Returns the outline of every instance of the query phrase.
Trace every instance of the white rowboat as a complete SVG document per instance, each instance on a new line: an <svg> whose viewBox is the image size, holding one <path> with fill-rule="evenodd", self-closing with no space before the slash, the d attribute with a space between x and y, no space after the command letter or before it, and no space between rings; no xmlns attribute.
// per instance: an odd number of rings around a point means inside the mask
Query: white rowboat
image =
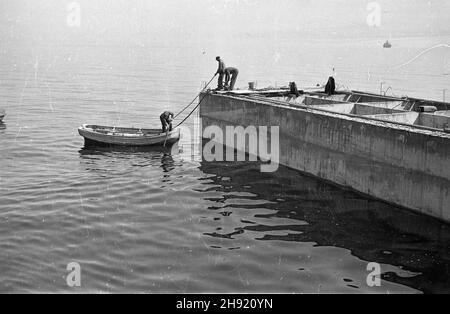
<svg viewBox="0 0 450 314"><path fill-rule="evenodd" d="M92 125L83 125L77 129L79 133L83 138L84 136L86 146L93 145L129 146L161 146L166 145L168 146L178 141L180 137L180 130L176 129L167 133L162 133L160 129L143 129L131 128L115 127Z"/></svg>

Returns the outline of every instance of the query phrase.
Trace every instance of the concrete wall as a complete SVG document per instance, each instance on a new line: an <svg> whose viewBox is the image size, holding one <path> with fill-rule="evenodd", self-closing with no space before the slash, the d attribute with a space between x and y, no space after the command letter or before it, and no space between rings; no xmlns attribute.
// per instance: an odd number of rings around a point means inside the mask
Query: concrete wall
<svg viewBox="0 0 450 314"><path fill-rule="evenodd" d="M349 101L363 103L367 103L384 101L388 102L392 100L392 98L380 96L381 95L377 95L359 94L358 93L352 95L346 100Z"/></svg>
<svg viewBox="0 0 450 314"><path fill-rule="evenodd" d="M382 120L395 122L409 124L415 124L417 121L419 117L419 113L417 112L407 112L388 114L369 115L365 117L372 118L380 119Z"/></svg>
<svg viewBox="0 0 450 314"><path fill-rule="evenodd" d="M333 103L335 104L318 105L314 105L314 108L320 109L327 110L339 113L351 114L353 112L355 105L354 103Z"/></svg>
<svg viewBox="0 0 450 314"><path fill-rule="evenodd" d="M382 107L374 106L370 104L364 104L357 103L354 107L352 114L359 115L368 115L383 114L387 114L399 112L404 112L403 110L393 109Z"/></svg>
<svg viewBox="0 0 450 314"><path fill-rule="evenodd" d="M306 96L303 103L308 106L325 105L340 103L346 103L348 102L340 101L335 99L329 98L323 98Z"/></svg>
<svg viewBox="0 0 450 314"><path fill-rule="evenodd" d="M437 111L433 114L438 115L449 116L450 118L450 110L443 110L441 111Z"/></svg>
<svg viewBox="0 0 450 314"><path fill-rule="evenodd" d="M306 96L304 99L303 104L307 106L314 106L314 108L317 108L343 113L359 115L365 115L386 114L400 112L405 112L401 108L393 109L396 107L392 104L384 103L375 102L377 103L359 103L343 102L339 102L335 100L327 98L321 98Z"/></svg>
<svg viewBox="0 0 450 314"><path fill-rule="evenodd" d="M218 125L225 131L225 126L230 125L280 126L280 163L287 166L352 189L382 200L418 211L450 222L450 135L388 123L367 121L338 114L321 112L310 109L295 108L228 96L210 94L205 96L200 108L203 126Z"/></svg>
<svg viewBox="0 0 450 314"><path fill-rule="evenodd" d="M366 103L366 105L369 105L373 107L379 107L391 109L403 110L404 105L403 107L404 102L402 101L388 101L384 102L374 102ZM360 102L359 102L359 104L365 104Z"/></svg>
<svg viewBox="0 0 450 314"><path fill-rule="evenodd" d="M365 117L371 118L375 118L383 120L401 123L412 124L433 128L440 129L448 128L450 125L450 117L444 116L425 113L420 113L412 111L408 111L406 112L386 114L366 115Z"/></svg>
<svg viewBox="0 0 450 314"><path fill-rule="evenodd" d="M424 126L426 126L439 129L449 128L450 126L450 117L442 115L429 114L425 113L421 113L417 122L417 124Z"/></svg>

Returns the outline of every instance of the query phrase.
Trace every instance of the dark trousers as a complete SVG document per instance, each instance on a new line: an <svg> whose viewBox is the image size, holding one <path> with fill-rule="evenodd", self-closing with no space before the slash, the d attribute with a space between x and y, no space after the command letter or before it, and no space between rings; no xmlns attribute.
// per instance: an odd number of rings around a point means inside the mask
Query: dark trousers
<svg viewBox="0 0 450 314"><path fill-rule="evenodd" d="M166 131L168 130L169 132L172 131L172 122L168 122L164 117L160 117L161 122L162 126L162 133L168 132Z"/></svg>
<svg viewBox="0 0 450 314"><path fill-rule="evenodd" d="M223 84L224 74L223 72L221 73L219 73L218 82L218 88L221 89L223 88Z"/></svg>

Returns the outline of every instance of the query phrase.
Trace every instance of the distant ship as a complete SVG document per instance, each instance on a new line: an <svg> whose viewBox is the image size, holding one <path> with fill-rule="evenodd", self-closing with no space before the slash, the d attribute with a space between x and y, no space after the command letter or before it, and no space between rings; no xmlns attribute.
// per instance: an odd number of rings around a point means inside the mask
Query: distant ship
<svg viewBox="0 0 450 314"><path fill-rule="evenodd" d="M388 39L384 44L383 47L386 48L391 48L392 46L392 45L389 41Z"/></svg>

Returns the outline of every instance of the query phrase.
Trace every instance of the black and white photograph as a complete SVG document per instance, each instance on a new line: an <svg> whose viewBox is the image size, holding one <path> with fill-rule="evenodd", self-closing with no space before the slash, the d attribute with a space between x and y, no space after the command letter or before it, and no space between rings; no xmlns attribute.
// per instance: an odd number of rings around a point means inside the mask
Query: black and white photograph
<svg viewBox="0 0 450 314"><path fill-rule="evenodd" d="M0 294L141 294L173 297L163 305L163 309L189 312L281 310L280 294L299 301L298 295L373 294L450 294L450 0L0 0Z"/></svg>

